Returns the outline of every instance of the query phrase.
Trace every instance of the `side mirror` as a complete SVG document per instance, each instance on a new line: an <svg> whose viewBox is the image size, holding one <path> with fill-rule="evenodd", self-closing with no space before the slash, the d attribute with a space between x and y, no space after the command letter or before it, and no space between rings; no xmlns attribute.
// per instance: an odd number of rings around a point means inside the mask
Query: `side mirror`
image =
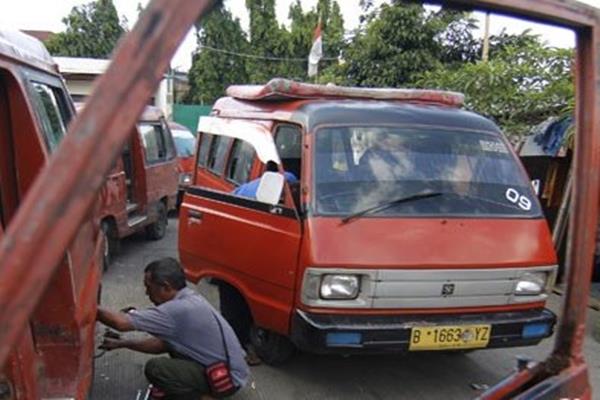
<svg viewBox="0 0 600 400"><path fill-rule="evenodd" d="M536 195L539 196L540 189L541 183L540 179L535 179L531 181L532 187Z"/></svg>
<svg viewBox="0 0 600 400"><path fill-rule="evenodd" d="M256 199L261 202L266 203L273 205L278 204L283 190L284 184L285 179L283 175L275 172L266 171L262 176L260 180L256 195Z"/></svg>

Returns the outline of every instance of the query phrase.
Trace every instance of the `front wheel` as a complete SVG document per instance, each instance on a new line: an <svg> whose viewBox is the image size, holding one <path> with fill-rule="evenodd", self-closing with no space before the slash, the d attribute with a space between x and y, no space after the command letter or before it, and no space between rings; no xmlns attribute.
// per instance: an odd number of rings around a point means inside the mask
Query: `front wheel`
<svg viewBox="0 0 600 400"><path fill-rule="evenodd" d="M165 235L168 221L167 210L165 205L162 201L157 204L157 220L146 228L146 233L148 238L152 240L158 240L162 239Z"/></svg>
<svg viewBox="0 0 600 400"><path fill-rule="evenodd" d="M253 325L250 332L250 341L261 360L270 365L275 365L283 363L291 358L295 351L295 347L289 339L277 333Z"/></svg>

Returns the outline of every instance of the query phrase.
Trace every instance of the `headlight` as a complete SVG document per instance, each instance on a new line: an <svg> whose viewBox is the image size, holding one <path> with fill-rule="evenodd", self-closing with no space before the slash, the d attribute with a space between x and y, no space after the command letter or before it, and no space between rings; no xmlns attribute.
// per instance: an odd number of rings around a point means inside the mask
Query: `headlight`
<svg viewBox="0 0 600 400"><path fill-rule="evenodd" d="M548 275L546 272L530 272L522 275L517 282L515 289L515 295L538 295L542 293L545 289Z"/></svg>
<svg viewBox="0 0 600 400"><path fill-rule="evenodd" d="M320 296L324 299L354 299L358 296L360 285L359 277L355 275L347 275L329 274L322 277L320 288Z"/></svg>
<svg viewBox="0 0 600 400"><path fill-rule="evenodd" d="M179 183L183 185L187 185L191 184L191 180L192 180L191 174L187 173L181 173L179 177Z"/></svg>

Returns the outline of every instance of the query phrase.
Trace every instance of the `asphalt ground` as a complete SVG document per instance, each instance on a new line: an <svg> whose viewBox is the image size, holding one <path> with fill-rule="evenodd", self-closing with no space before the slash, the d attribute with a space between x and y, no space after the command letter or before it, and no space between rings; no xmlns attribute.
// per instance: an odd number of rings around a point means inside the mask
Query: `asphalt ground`
<svg viewBox="0 0 600 400"><path fill-rule="evenodd" d="M247 386L234 396L233 400L266 399L350 399L380 400L385 399L467 399L476 397L482 389L497 382L512 372L516 364L516 356L523 355L536 360L543 360L553 347L553 339L548 339L533 347L476 351L465 354L429 353L411 353L407 355L371 356L323 356L301 353L284 365L276 368L265 365L251 367L251 377ZM149 306L142 282L143 268L148 262L164 256L177 257L177 219L170 218L166 237L159 241L146 241L142 234L123 240L120 252L103 278L102 306L115 309L131 306L141 308ZM99 356L96 360L94 382L90 396L90 400L133 400L146 389L147 384L143 375L143 365L150 356L126 350L116 350ZM600 312L589 309L585 347L592 385L595 389L594 399L600 399ZM217 306L218 295L215 287L206 283L201 283L195 288ZM554 294L549 301L549 307L559 314L561 298ZM104 328L99 325L97 339L99 345ZM598 340L592 338L594 328L597 332Z"/></svg>

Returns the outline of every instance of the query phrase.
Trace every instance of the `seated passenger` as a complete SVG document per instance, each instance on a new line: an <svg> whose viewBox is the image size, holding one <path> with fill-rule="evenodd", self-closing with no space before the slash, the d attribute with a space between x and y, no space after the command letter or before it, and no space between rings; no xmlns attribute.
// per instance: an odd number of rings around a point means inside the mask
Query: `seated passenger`
<svg viewBox="0 0 600 400"><path fill-rule="evenodd" d="M365 150L360 159L358 166L363 175L368 176L377 181L395 181L415 174L415 167L406 146L406 138L398 134L390 134L380 129L374 128L368 133L370 136L370 146Z"/></svg>
<svg viewBox="0 0 600 400"><path fill-rule="evenodd" d="M239 196L244 197L255 199L261 178L260 177L239 186L232 191L232 194ZM268 161L266 165L265 172L278 172L278 168L277 163L272 161ZM290 172L284 172L284 176L286 181L290 184L298 182L298 180L294 174Z"/></svg>

